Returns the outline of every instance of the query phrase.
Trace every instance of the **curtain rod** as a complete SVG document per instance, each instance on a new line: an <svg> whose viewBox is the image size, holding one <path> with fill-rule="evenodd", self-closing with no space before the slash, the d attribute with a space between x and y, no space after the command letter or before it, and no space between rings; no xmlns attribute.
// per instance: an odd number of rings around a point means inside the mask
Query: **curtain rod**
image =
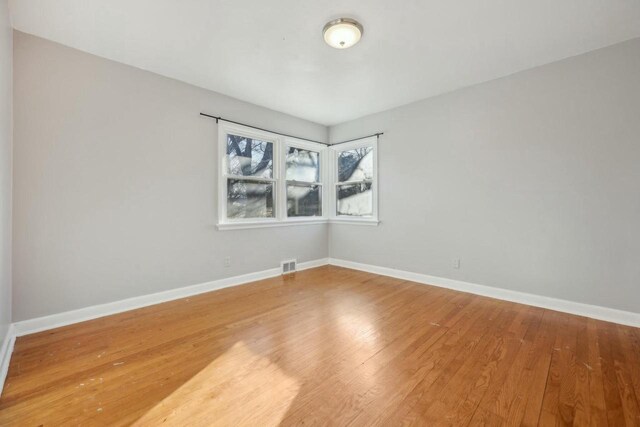
<svg viewBox="0 0 640 427"><path fill-rule="evenodd" d="M385 133L381 132L378 132L380 133L376 133L365 136L352 139L338 142L329 145L332 146L342 144L355 141L372 137L374 137L374 136L378 138Z"/></svg>
<svg viewBox="0 0 640 427"><path fill-rule="evenodd" d="M377 133L369 135L362 137L352 139L331 144L310 139L291 135L282 133L243 123L223 118L219 116L215 116L200 112L200 115L210 118L215 119L217 124L220 121L222 121L248 127L259 130L276 134L283 136L288 137L299 139L321 144L327 146L331 146L359 140L375 136L378 137L384 133Z"/></svg>

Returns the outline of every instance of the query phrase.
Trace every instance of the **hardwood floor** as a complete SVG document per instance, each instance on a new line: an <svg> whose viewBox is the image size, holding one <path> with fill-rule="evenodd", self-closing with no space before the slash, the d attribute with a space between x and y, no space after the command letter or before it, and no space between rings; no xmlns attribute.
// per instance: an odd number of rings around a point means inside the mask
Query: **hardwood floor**
<svg viewBox="0 0 640 427"><path fill-rule="evenodd" d="M351 270L328 266L158 305L20 338L16 344L0 406L0 425L249 425L253 426L314 424L383 426L406 425L640 425L640 329L633 328Z"/></svg>

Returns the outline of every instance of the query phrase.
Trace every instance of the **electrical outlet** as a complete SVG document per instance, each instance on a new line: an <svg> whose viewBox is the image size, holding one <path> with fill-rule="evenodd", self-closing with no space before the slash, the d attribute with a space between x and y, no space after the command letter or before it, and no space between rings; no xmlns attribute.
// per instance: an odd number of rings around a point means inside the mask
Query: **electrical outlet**
<svg viewBox="0 0 640 427"><path fill-rule="evenodd" d="M224 267L230 267L231 265L231 258L232 257L228 256L224 258Z"/></svg>
<svg viewBox="0 0 640 427"><path fill-rule="evenodd" d="M452 263L452 267L455 269L460 269L460 259L454 259Z"/></svg>

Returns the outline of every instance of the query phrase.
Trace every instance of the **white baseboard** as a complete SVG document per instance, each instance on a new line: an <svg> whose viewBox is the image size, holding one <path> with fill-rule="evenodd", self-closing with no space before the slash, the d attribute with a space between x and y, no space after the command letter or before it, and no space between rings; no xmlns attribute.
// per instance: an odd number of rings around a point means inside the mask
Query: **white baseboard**
<svg viewBox="0 0 640 427"><path fill-rule="evenodd" d="M326 265L330 264L329 263L329 258L324 258L320 259L311 261L298 263L296 267L297 271L301 271Z"/></svg>
<svg viewBox="0 0 640 427"><path fill-rule="evenodd" d="M417 273L343 260L330 258L328 263L333 265L421 283L503 300L524 304L611 322L640 328L640 313L629 312L605 307L592 305L505 289Z"/></svg>
<svg viewBox="0 0 640 427"><path fill-rule="evenodd" d="M239 285L277 276L281 274L279 267L257 272L213 281L141 296L93 306L14 323L16 336L22 336L98 318L169 301ZM297 270L303 270L328 264L328 258L298 263Z"/></svg>
<svg viewBox="0 0 640 427"><path fill-rule="evenodd" d="M8 371L16 337L14 328L14 324L10 324L6 335L2 343L2 347L0 347L0 396L2 392Z"/></svg>
<svg viewBox="0 0 640 427"><path fill-rule="evenodd" d="M244 284L280 275L280 268L272 268L267 270L170 290L75 310L33 319L17 322L11 325L0 349L0 394L4 385L16 337L30 334L135 309L225 288ZM636 327L640 327L640 313L636 313L553 298L444 278L332 258L324 258L307 262L298 263L297 267L300 271L328 264L378 274L430 285L548 309Z"/></svg>
<svg viewBox="0 0 640 427"><path fill-rule="evenodd" d="M636 313L553 298L444 278L332 258L324 258L307 262L298 263L297 267L300 271L329 264L373 273L474 294L545 308L631 326L640 327L640 313ZM15 337L22 336L118 313L225 288L244 284L280 275L280 268L275 268L262 271L175 289L70 311L14 323L11 327L11 332L2 346L0 379L6 374Z"/></svg>

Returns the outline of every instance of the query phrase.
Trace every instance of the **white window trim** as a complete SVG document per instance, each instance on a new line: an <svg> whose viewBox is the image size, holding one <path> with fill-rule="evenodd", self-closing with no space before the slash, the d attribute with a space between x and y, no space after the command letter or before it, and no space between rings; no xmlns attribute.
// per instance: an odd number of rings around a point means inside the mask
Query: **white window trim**
<svg viewBox="0 0 640 427"><path fill-rule="evenodd" d="M332 223L337 224L376 226L380 223L378 219L378 141L376 136L328 147L317 143L285 136L240 125L220 121L218 125L218 221L217 230L247 229ZM273 178L235 177L241 179L270 182L274 182L274 198L275 218L226 219L227 200L227 179L235 176L227 175L226 154L226 140L229 133L274 143ZM363 147L372 145L374 172L372 183L373 199L373 215L365 217L342 216L336 215L337 156L339 152ZM321 186L322 216L312 217L287 217L286 187L287 183L285 166L286 162L286 151L289 146L320 152L320 180L317 184Z"/></svg>
<svg viewBox="0 0 640 427"><path fill-rule="evenodd" d="M358 140L329 147L331 154L330 169L330 205L331 209L328 222L338 224L365 225L375 226L379 224L378 213L378 139L376 135ZM360 217L341 215L337 215L337 202L336 200L337 194L338 177L337 164L338 152L347 151L368 146L373 146L373 168L372 191L372 199L373 207L371 216Z"/></svg>
<svg viewBox="0 0 640 427"><path fill-rule="evenodd" d="M328 222L328 213L330 209L328 193L329 183L328 165L331 160L326 145L315 143L230 123L220 122L218 126L218 217L217 230L225 230L319 224ZM275 218L265 218L227 219L227 178L235 178L227 174L226 154L227 134L234 134L273 143L273 179L245 177L235 177L240 179L274 182L274 200ZM285 160L286 156L286 149L290 146L320 152L320 180L322 204L322 216L310 217L287 217L286 182Z"/></svg>

